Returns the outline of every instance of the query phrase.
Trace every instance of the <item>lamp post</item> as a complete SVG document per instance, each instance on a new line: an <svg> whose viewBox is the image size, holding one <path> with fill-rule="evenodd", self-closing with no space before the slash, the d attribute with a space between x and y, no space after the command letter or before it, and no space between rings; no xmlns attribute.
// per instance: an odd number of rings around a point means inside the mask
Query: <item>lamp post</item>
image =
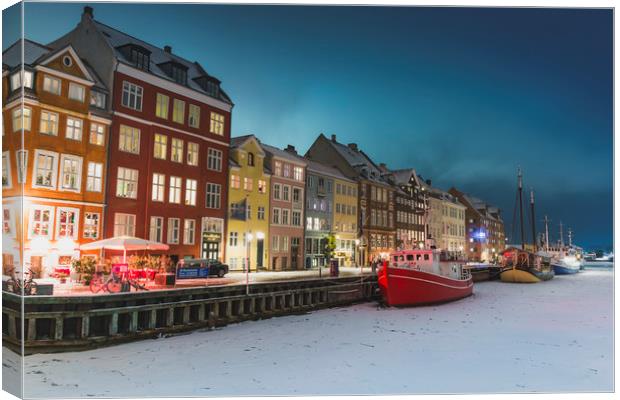
<svg viewBox="0 0 620 400"><path fill-rule="evenodd" d="M250 258L251 242L253 238L253 236L251 232L246 234L246 240L247 255L246 270L246 295L249 295L249 278L250 262Z"/></svg>

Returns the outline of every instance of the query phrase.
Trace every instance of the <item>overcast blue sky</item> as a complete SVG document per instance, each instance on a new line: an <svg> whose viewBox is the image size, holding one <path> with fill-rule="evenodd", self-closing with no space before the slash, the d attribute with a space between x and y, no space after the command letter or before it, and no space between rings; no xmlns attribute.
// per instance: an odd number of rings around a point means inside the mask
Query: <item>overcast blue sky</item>
<svg viewBox="0 0 620 400"><path fill-rule="evenodd" d="M553 219L552 233L560 220L574 229L577 242L588 247L612 244L612 132L613 16L611 10L562 9L346 7L108 4L92 3L96 19L158 46L171 45L174 53L198 62L219 79L235 104L232 125L233 135L254 133L265 142L281 147L291 143L304 152L319 133L336 134L341 142L355 142L373 158L393 168L413 167L443 190L454 186L501 206L510 236L515 198L517 165L524 169L526 187L534 186L538 200L537 216ZM84 4L25 3L25 34L31 39L45 44L77 25ZM4 11L3 49L19 38L17 11Z"/></svg>

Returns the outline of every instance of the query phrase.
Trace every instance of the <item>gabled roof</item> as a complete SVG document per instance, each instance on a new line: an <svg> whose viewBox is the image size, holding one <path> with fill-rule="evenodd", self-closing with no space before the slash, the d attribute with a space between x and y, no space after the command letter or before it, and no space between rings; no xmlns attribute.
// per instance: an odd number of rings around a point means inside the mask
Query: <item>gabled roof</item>
<svg viewBox="0 0 620 400"><path fill-rule="evenodd" d="M44 66L48 64L57 58L63 53L68 52L71 56L76 62L79 68L84 75L86 79L94 82L96 80L91 75L90 71L86 67L84 63L80 58L74 49L70 44L65 46L57 49L42 56L35 61L39 65Z"/></svg>
<svg viewBox="0 0 620 400"><path fill-rule="evenodd" d="M307 160L299 156L290 153L290 152L280 149L279 148L261 143L263 149L269 156L276 157L288 160L295 163L306 166L307 164Z"/></svg>
<svg viewBox="0 0 620 400"><path fill-rule="evenodd" d="M52 51L52 49L48 47L28 39L19 39L5 50L3 51L2 56L3 69L5 68L12 69L21 65L22 61L22 41L23 43L23 63L30 66L34 65L35 61Z"/></svg>
<svg viewBox="0 0 620 400"><path fill-rule="evenodd" d="M260 151L262 156L266 156L262 148L260 141L252 134L248 135L247 135L235 137L231 138L231 142L230 145L231 149L242 147L246 142L251 141L255 141Z"/></svg>
<svg viewBox="0 0 620 400"><path fill-rule="evenodd" d="M409 185L411 178L413 177L417 185L420 186L420 181L416 172L414 168L409 168L405 169L393 170L391 172L395 184L400 185Z"/></svg>
<svg viewBox="0 0 620 400"><path fill-rule="evenodd" d="M307 169L309 173L313 172L317 174L328 176L341 180L351 182L355 182L345 176L336 168L322 164L322 163L304 158L302 158L307 164Z"/></svg>
<svg viewBox="0 0 620 400"><path fill-rule="evenodd" d="M194 79L204 77L206 73L204 69L196 62L192 62L134 37L93 19L93 23L113 50L117 60L128 65L134 65L131 61L127 59L120 49L124 46L131 45L136 45L145 49L150 52L150 63L148 72L159 77L168 80L175 81L159 66L171 62L178 63L187 69L187 87L195 91L208 96L213 97L213 95L201 87ZM232 102L228 95L220 88L217 99L232 105Z"/></svg>
<svg viewBox="0 0 620 400"><path fill-rule="evenodd" d="M336 141L325 138L325 141L331 145L345 160L345 161L361 175L365 178L378 183L389 185L388 181L383 177L383 173L377 165L361 150L355 150L349 146L340 143ZM363 171L366 171L365 176Z"/></svg>

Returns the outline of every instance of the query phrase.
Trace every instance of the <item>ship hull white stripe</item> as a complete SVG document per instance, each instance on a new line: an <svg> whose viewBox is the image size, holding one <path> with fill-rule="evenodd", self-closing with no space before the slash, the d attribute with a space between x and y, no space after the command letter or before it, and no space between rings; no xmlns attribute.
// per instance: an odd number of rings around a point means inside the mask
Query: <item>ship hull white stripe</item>
<svg viewBox="0 0 620 400"><path fill-rule="evenodd" d="M430 283L437 285L455 289L464 290L468 289L473 286L473 282L469 284L465 287L459 287L445 284L434 281L418 278L404 276L396 275L391 275L390 274L389 279L398 278L414 280Z"/></svg>

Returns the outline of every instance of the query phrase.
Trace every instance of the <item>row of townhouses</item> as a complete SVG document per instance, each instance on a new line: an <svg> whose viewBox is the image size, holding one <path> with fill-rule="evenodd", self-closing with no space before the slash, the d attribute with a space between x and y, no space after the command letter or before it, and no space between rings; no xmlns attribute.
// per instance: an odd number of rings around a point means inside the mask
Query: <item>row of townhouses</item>
<svg viewBox="0 0 620 400"><path fill-rule="evenodd" d="M206 258L223 260L234 270L247 268L277 270L311 268L327 264L324 251L328 237L335 237L334 257L343 265L365 265L397 248L422 246L431 238L438 247L479 260L489 259L503 248L503 225L499 210L453 188L447 193L434 188L412 169L391 170L384 164L377 164L354 143L344 144L321 134L303 156L291 145L282 149L263 143L254 134L231 138L232 102L218 79L208 74L198 62L186 60L173 52L171 46L156 47L95 20L92 7L86 7L76 28L47 45L21 39L3 52L3 266L19 266L19 260L45 275L69 266L74 258L87 255L79 250L80 244L121 235L136 236L168 244L171 259Z"/></svg>

